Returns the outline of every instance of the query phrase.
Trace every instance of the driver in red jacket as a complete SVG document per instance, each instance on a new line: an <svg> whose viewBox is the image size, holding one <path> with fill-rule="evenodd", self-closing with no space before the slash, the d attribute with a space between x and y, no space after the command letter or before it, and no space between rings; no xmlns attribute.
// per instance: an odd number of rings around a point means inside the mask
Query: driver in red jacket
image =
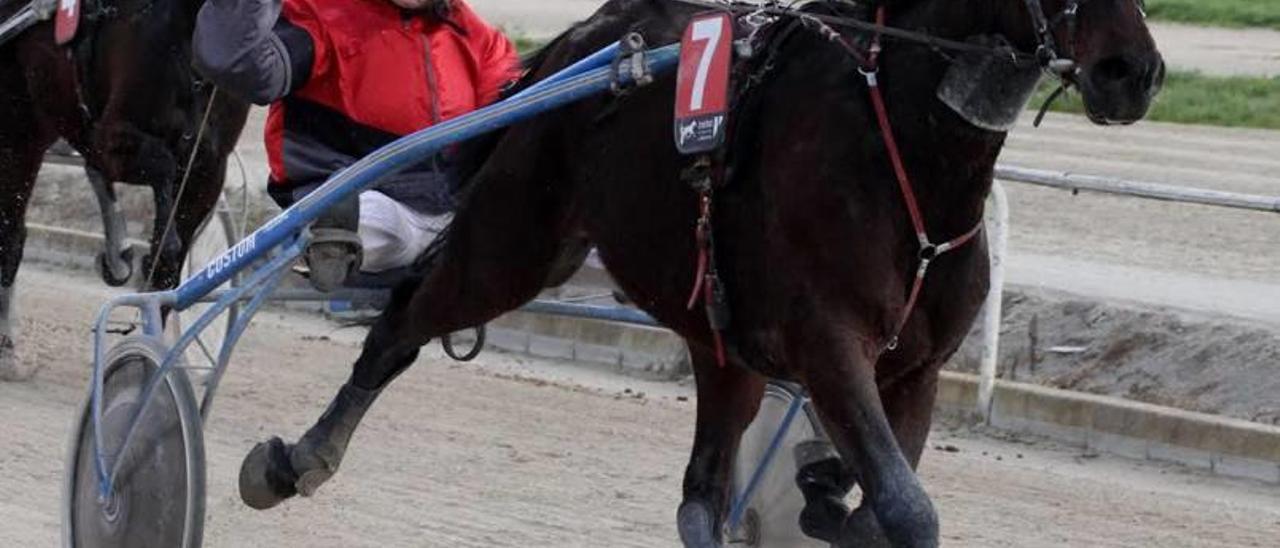
<svg viewBox="0 0 1280 548"><path fill-rule="evenodd" d="M518 57L509 39L481 19L463 0L209 0L201 9L193 42L195 67L222 89L258 104L271 104L265 135L271 174L269 193L284 208L294 203L338 171L394 139L484 106L498 98L500 90L519 74ZM381 272L412 264L448 221L457 184L450 176L448 153L431 157L331 211L312 225L313 242L307 253L313 283L323 290L337 289L354 271Z"/></svg>

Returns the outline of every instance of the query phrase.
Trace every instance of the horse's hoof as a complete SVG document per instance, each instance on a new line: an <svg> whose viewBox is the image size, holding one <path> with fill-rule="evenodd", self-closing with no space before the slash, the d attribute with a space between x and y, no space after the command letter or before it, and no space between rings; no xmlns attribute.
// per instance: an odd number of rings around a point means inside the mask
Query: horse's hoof
<svg viewBox="0 0 1280 548"><path fill-rule="evenodd" d="M680 537L685 548L721 548L722 544L716 537L715 533L717 526L714 514L703 502L685 502L679 509L677 515L677 524Z"/></svg>
<svg viewBox="0 0 1280 548"><path fill-rule="evenodd" d="M133 261L134 253L132 247L127 247L120 252L120 256L114 261L110 260L105 252L99 252L97 259L98 274L109 287L121 287L127 284L133 276Z"/></svg>
<svg viewBox="0 0 1280 548"><path fill-rule="evenodd" d="M279 437L274 437L269 441L257 444L246 456L242 463L239 478L239 488L241 499L247 506L259 510L266 510L297 494L294 484L298 481L289 459L289 448Z"/></svg>
<svg viewBox="0 0 1280 548"><path fill-rule="evenodd" d="M851 511L844 501L850 489L841 459L833 446L824 439L800 443L793 452L799 469L796 478L797 486L805 498L805 505L799 517L800 528L808 537L833 542L839 538Z"/></svg>

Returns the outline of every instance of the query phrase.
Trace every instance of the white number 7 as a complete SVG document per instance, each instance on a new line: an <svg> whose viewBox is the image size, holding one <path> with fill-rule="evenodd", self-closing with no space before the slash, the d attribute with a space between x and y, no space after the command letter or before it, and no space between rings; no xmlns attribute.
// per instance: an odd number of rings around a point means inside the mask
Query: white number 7
<svg viewBox="0 0 1280 548"><path fill-rule="evenodd" d="M703 107L705 91L709 69L720 43L720 39L723 32L723 25L724 19L720 17L714 17L697 21L694 23L691 35L692 41L707 40L707 46L702 53L695 76L690 104L690 111L698 111Z"/></svg>

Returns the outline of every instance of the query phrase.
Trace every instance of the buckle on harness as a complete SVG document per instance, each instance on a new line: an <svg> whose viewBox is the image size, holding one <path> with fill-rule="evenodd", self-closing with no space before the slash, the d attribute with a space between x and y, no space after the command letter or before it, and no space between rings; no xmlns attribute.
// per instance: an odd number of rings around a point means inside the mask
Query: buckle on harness
<svg viewBox="0 0 1280 548"><path fill-rule="evenodd" d="M621 95L633 88L649 85L654 81L654 77L647 64L646 47L646 41L639 32L630 32L620 42L621 50L613 65L611 89L615 95Z"/></svg>
<svg viewBox="0 0 1280 548"><path fill-rule="evenodd" d="M869 68L862 66L858 66L858 72L863 75L866 80L869 87L878 87L878 77L879 67L873 67Z"/></svg>

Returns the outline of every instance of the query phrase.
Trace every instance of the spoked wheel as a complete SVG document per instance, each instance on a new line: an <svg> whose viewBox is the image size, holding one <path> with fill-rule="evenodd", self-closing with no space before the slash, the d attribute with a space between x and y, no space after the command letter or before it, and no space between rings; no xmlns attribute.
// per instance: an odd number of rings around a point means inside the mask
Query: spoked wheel
<svg viewBox="0 0 1280 548"><path fill-rule="evenodd" d="M482 352L486 339L486 327L482 325L472 329L470 333L462 332L444 335L441 339L441 344L446 354L452 359L459 362L468 362L474 360ZM457 349L466 349L465 353L459 353Z"/></svg>
<svg viewBox="0 0 1280 548"><path fill-rule="evenodd" d="M231 213L226 209L225 199L220 199L218 207L209 217L194 238L182 267L181 276L184 282L192 276L200 274L206 267L238 241L238 236ZM234 324L239 306L234 304L231 308L212 322L186 350L186 362L199 371L217 367L217 358L230 328ZM180 314L172 314L168 321L167 327L171 341L176 341L186 327L197 321L214 304L203 303L192 306ZM207 375L201 375L192 378L198 385ZM234 277L232 281L219 288L224 289L234 282Z"/></svg>
<svg viewBox="0 0 1280 548"><path fill-rule="evenodd" d="M805 505L804 497L795 484L797 469L793 450L797 444L813 439L818 436L817 420L806 405L792 422L746 509L739 528L726 534L734 546L767 547L783 546L794 547L824 547L828 545L806 536L799 526L799 516ZM780 427L795 396L784 388L772 384L767 387L757 415L742 436L735 460L732 482L734 499L743 492L755 473Z"/></svg>
<svg viewBox="0 0 1280 548"><path fill-rule="evenodd" d="M154 547L196 548L201 545L205 503L205 463L200 417L185 370L175 368L157 387L151 404L139 421L138 429L126 452L118 454L131 422L142 403L143 391L163 360L165 349L158 340L142 337L129 337L113 348L107 357L102 396L101 437L107 470L120 463L113 491L105 498L101 496L94 459L94 431L90 400L83 407L69 446L64 491L63 546L70 548L101 547L113 548Z"/></svg>

